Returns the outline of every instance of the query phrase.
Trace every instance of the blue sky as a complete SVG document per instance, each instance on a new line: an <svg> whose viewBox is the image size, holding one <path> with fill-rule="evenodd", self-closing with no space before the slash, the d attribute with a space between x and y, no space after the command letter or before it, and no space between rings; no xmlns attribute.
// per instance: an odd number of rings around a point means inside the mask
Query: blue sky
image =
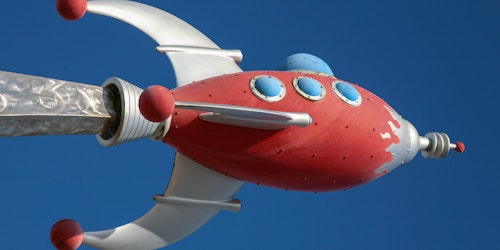
<svg viewBox="0 0 500 250"><path fill-rule="evenodd" d="M373 182L345 191L318 194L286 191L246 184L237 195L244 205L240 213L222 212L193 235L165 249L497 249L500 229L500 162L497 151L500 122L499 82L500 76L500 2L491 0L328 1L324 0L296 1L267 0L257 1L149 0L144 2L162 8L182 18L198 28L223 48L243 50L244 58L241 67L245 70L274 69L288 55L298 52L310 52L327 61L337 77L357 83L382 97L405 118L414 124L421 134L432 131L447 132L453 141L462 140L467 147L464 155L452 154L444 159L424 159L419 155L410 163ZM134 220L153 207L152 195L163 192L170 175L173 152L168 146L147 139L110 148L102 148L93 136L46 136L15 138L1 138L0 191L2 202L0 209L0 249L51 249L48 234L52 224L61 218L74 218L87 230L107 229ZM156 44L141 32L121 22L105 17L89 15L76 22L63 21L56 13L54 1L0 1L0 70L30 74L99 85L110 76L117 76L144 88L155 83L174 88L173 71L164 55L154 52Z"/></svg>

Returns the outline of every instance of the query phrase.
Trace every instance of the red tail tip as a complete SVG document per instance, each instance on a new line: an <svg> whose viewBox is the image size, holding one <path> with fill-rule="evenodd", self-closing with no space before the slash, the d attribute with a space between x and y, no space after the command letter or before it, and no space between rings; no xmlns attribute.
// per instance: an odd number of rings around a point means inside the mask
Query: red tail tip
<svg viewBox="0 0 500 250"><path fill-rule="evenodd" d="M50 233L50 239L55 248L59 250L74 250L78 248L81 244L83 240L83 232L81 227L76 221L69 219L64 219L55 223L52 227Z"/></svg>
<svg viewBox="0 0 500 250"><path fill-rule="evenodd" d="M60 16L67 20L71 20L69 21L80 19L85 14L87 7L87 0L56 0L56 8Z"/></svg>
<svg viewBox="0 0 500 250"><path fill-rule="evenodd" d="M167 119L173 112L175 105L175 101L173 96L171 92L166 88L162 86L157 85L153 85L144 90L141 95L138 103L141 114L148 120L154 122L161 122Z"/></svg>

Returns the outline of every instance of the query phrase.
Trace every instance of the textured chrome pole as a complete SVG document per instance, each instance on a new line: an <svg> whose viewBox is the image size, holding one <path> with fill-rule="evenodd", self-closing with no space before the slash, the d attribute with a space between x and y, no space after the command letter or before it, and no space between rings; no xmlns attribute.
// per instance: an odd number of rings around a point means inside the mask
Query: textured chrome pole
<svg viewBox="0 0 500 250"><path fill-rule="evenodd" d="M51 134L100 134L107 125L113 121L114 113L113 102L112 98L107 98L107 94L102 87L34 76L0 71L0 136L46 135Z"/></svg>
<svg viewBox="0 0 500 250"><path fill-rule="evenodd" d="M162 138L167 130L167 124L149 122L139 113L138 100L142 89L121 79L114 77L110 78L104 82L103 87L15 73L0 71L0 137L13 136L37 135L74 134L95 134L99 143L104 146L110 146L147 137Z"/></svg>

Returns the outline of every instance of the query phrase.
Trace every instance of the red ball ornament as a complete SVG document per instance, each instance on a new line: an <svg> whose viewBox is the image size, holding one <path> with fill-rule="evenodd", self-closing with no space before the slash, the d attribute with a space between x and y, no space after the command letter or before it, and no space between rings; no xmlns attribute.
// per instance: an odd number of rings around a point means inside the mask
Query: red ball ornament
<svg viewBox="0 0 500 250"><path fill-rule="evenodd" d="M56 0L56 8L60 16L67 20L73 21L74 20L80 19L85 14L87 7L87 0Z"/></svg>
<svg viewBox="0 0 500 250"><path fill-rule="evenodd" d="M78 248L81 244L83 240L83 232L81 227L76 221L69 219L64 219L55 223L52 227L50 233L50 239L55 248L59 250L74 250Z"/></svg>
<svg viewBox="0 0 500 250"><path fill-rule="evenodd" d="M456 145L455 151L459 153L460 153L464 152L465 148L465 147L464 143L460 142L457 142Z"/></svg>
<svg viewBox="0 0 500 250"><path fill-rule="evenodd" d="M139 99L139 108L142 115L148 120L152 122L161 122L166 120L173 112L175 105L175 101L173 96L171 92L166 88L162 86L157 85L153 85L144 90Z"/></svg>

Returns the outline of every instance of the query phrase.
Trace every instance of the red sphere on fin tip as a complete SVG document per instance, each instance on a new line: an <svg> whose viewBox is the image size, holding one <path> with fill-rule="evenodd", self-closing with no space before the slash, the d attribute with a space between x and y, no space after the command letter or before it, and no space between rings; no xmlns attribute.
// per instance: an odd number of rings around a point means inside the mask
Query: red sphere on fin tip
<svg viewBox="0 0 500 250"><path fill-rule="evenodd" d="M59 250L74 250L78 248L81 244L83 240L83 233L82 229L79 224L75 221L70 219L64 219L55 223L52 227L50 233L50 239L55 248Z"/></svg>
<svg viewBox="0 0 500 250"><path fill-rule="evenodd" d="M166 88L162 86L157 85L153 85L144 90L140 96L139 101L139 108L142 115L148 120L152 122L161 122L166 120L173 112L175 105L175 101L173 96L171 92Z"/></svg>
<svg viewBox="0 0 500 250"><path fill-rule="evenodd" d="M87 6L87 0L56 0L56 8L60 16L67 20L71 20L70 21L79 19L85 14Z"/></svg>

